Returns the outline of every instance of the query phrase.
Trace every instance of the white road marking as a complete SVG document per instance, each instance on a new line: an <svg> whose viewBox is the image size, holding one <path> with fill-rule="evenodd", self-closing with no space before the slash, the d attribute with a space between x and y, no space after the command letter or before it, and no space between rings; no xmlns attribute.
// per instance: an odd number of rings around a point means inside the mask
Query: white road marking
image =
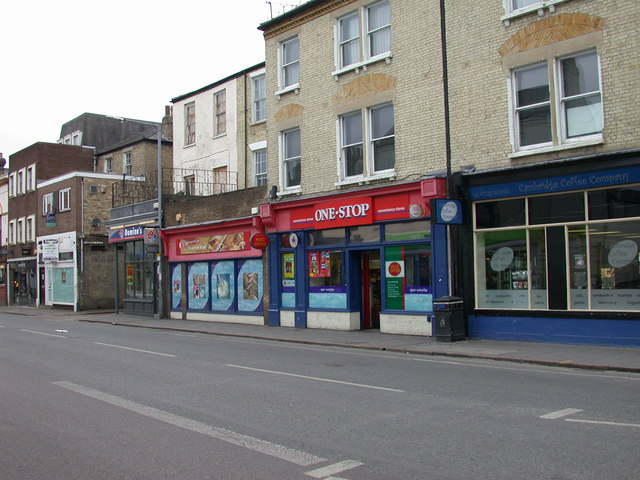
<svg viewBox="0 0 640 480"><path fill-rule="evenodd" d="M21 329L21 331L29 333L37 334L41 335L54 337L59 338L68 338L65 336L61 335L57 335L43 332Z"/></svg>
<svg viewBox="0 0 640 480"><path fill-rule="evenodd" d="M227 364L228 367L236 368L253 371L278 375L287 376L312 380L358 387L362 388L366 388L393 392L404 393L404 390L390 388L371 385L342 381L336 380L290 373L270 370L249 367L230 364Z"/></svg>
<svg viewBox="0 0 640 480"><path fill-rule="evenodd" d="M178 357L175 355L158 352L139 349L128 347L110 344L98 342L94 342L94 344L111 347L116 348L133 351L151 354L169 357L176 358Z"/></svg>
<svg viewBox="0 0 640 480"><path fill-rule="evenodd" d="M230 430L213 426L151 407L108 394L91 388L65 381L59 381L52 384L86 396L163 422L178 427L208 436L212 438L236 445L302 466L310 466L326 461L326 459L294 449L234 432Z"/></svg>
<svg viewBox="0 0 640 480"><path fill-rule="evenodd" d="M0 325L0 328L6 328L6 326L2 325Z"/></svg>
<svg viewBox="0 0 640 480"><path fill-rule="evenodd" d="M581 419L565 419L566 422L582 423L602 425L618 426L629 427L640 428L640 424L622 423L618 422L602 421L589 420Z"/></svg>
<svg viewBox="0 0 640 480"><path fill-rule="evenodd" d="M321 478L330 477L334 474L340 473L357 467L363 465L363 463L357 461L351 460L346 460L334 464L323 467L307 472L306 471L306 475L316 478Z"/></svg>
<svg viewBox="0 0 640 480"><path fill-rule="evenodd" d="M563 409L558 411L552 412L548 414L540 416L539 418L550 419L556 419L571 415L577 413L584 411L580 409L566 408L568 409Z"/></svg>

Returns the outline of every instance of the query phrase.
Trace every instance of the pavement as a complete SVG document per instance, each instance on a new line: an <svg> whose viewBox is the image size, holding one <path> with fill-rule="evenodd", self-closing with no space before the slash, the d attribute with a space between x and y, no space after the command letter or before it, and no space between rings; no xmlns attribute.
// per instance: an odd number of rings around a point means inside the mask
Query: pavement
<svg viewBox="0 0 640 480"><path fill-rule="evenodd" d="M114 313L106 310L75 312L62 308L9 306L0 308L0 314L9 314L48 318L63 318L76 321L104 323L121 326L189 332L222 336L250 338L284 342L423 355L480 359L582 369L640 373L640 348L574 345L546 343L478 339L473 338L452 342L439 341L434 337L387 334L374 330L365 330L348 332L342 331L249 325L206 321L155 318Z"/></svg>

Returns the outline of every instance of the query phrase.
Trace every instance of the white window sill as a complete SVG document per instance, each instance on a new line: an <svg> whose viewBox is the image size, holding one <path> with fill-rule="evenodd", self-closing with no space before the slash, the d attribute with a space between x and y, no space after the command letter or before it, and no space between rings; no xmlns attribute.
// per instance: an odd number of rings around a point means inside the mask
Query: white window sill
<svg viewBox="0 0 640 480"><path fill-rule="evenodd" d="M546 146L539 148L523 150L509 154L509 158L515 159L532 155L562 151L577 148L603 144L604 140L602 136L598 135L599 136L587 139L559 145Z"/></svg>
<svg viewBox="0 0 640 480"><path fill-rule="evenodd" d="M301 187L293 187L287 189L283 191L279 191L275 194L279 197L285 197L287 196L300 194L303 192L302 191Z"/></svg>
<svg viewBox="0 0 640 480"><path fill-rule="evenodd" d="M296 92L294 93L298 94L300 89L300 85L301 84L298 83L291 85L284 88L276 92L275 93L275 94L278 98L279 99L284 95L291 92Z"/></svg>
<svg viewBox="0 0 640 480"><path fill-rule="evenodd" d="M197 146L196 145L196 143L189 143L191 144L187 144L183 145L183 148L188 148Z"/></svg>
<svg viewBox="0 0 640 480"><path fill-rule="evenodd" d="M213 136L212 139L216 139L227 136L227 134L225 131L224 133L218 134Z"/></svg>
<svg viewBox="0 0 640 480"><path fill-rule="evenodd" d="M500 18L500 19L505 27L509 26L512 19L527 15L533 12L537 12L539 16L544 16L544 8L548 9L549 13L555 13L555 5L566 1L568 0L545 0L507 13Z"/></svg>
<svg viewBox="0 0 640 480"><path fill-rule="evenodd" d="M254 121L249 125L254 126L266 123L266 117L265 119Z"/></svg>
<svg viewBox="0 0 640 480"><path fill-rule="evenodd" d="M367 72L368 66L379 62L384 61L388 64L391 64L392 56L391 52L387 52L383 54L376 56L361 62L344 67L331 73L331 74L337 82L341 74L342 75L349 72L355 71L356 73Z"/></svg>
<svg viewBox="0 0 640 480"><path fill-rule="evenodd" d="M335 183L334 186L338 188L342 187L356 184L363 185L379 180L393 179L396 178L396 174L395 170L376 174L371 176L367 176L349 177Z"/></svg>

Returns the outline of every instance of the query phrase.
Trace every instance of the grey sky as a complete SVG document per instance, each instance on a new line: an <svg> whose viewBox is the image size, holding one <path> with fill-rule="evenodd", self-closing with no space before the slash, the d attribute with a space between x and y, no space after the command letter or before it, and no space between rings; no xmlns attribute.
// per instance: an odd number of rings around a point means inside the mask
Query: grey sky
<svg viewBox="0 0 640 480"><path fill-rule="evenodd" d="M108 2L89 0L29 0L9 1L0 2L3 38L0 44L0 89L2 96L0 111L0 151L6 157L39 141L56 142L62 124L85 112L105 114L159 122L171 98L195 90L264 60L264 43L259 24L270 18L270 5L264 0L112 0ZM300 3L300 1L271 1L274 14L281 13L283 3Z"/></svg>

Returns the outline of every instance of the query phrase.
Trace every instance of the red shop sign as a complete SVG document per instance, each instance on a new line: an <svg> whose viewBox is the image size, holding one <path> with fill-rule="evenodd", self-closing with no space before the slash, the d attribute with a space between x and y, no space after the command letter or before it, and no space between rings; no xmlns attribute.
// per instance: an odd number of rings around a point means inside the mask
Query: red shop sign
<svg viewBox="0 0 640 480"><path fill-rule="evenodd" d="M251 247L258 249L265 249L269 244L269 239L267 235L263 233L256 233L251 237L250 242Z"/></svg>
<svg viewBox="0 0 640 480"><path fill-rule="evenodd" d="M373 222L373 210L371 197L360 197L356 198L339 200L317 204L313 207L309 207L293 211L291 215L291 222L292 228L302 228L312 226L317 229L370 224Z"/></svg>

